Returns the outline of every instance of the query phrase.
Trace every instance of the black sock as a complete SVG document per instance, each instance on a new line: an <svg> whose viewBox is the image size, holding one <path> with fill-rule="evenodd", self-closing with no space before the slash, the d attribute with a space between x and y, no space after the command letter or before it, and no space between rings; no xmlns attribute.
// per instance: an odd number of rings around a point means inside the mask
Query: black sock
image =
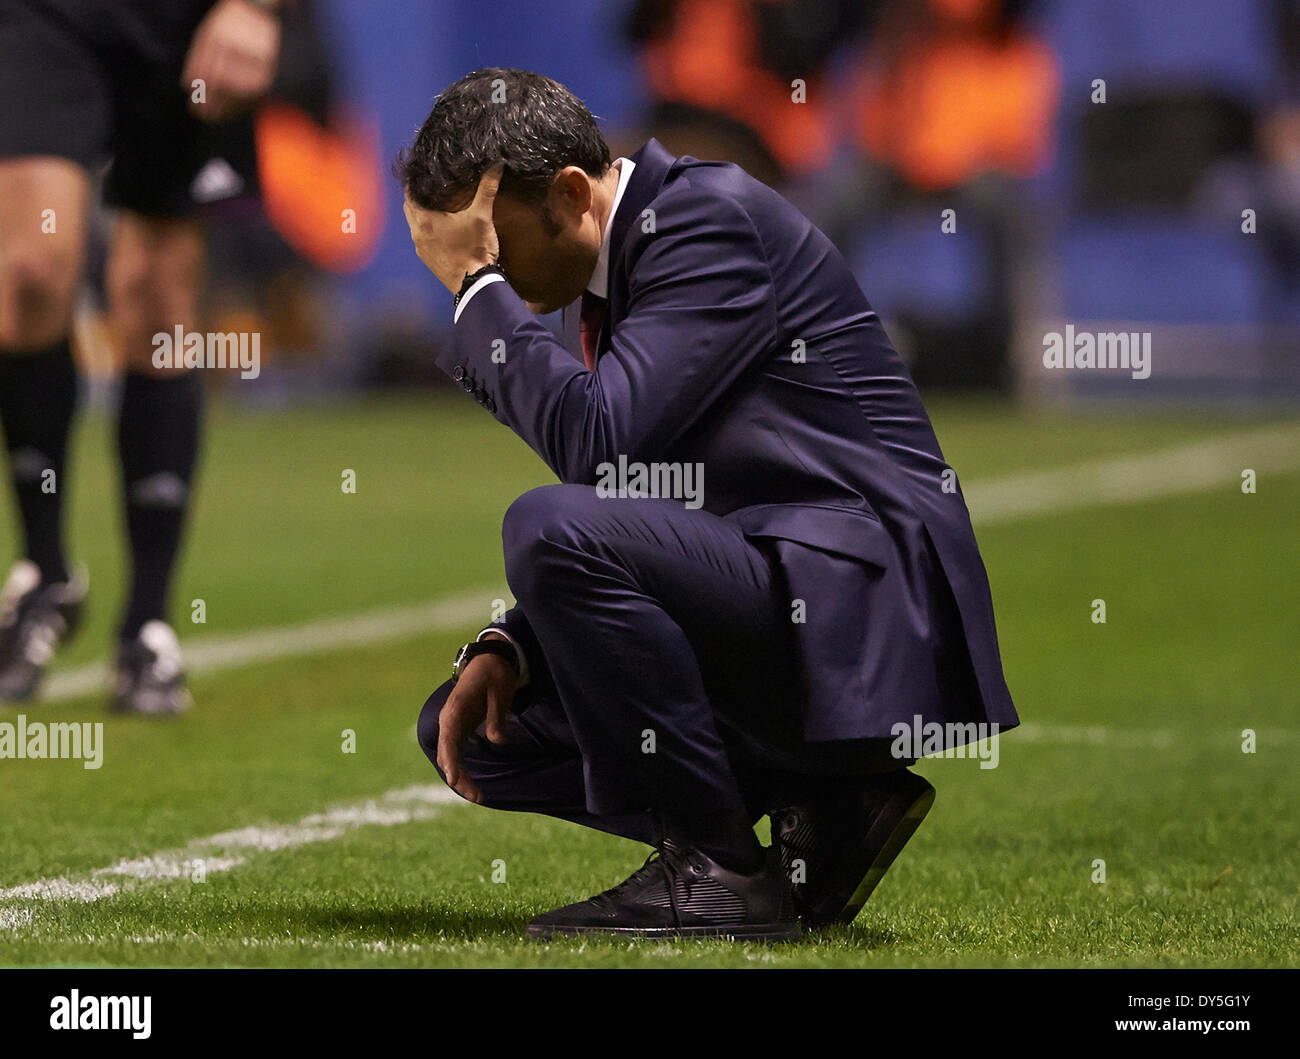
<svg viewBox="0 0 1300 1059"><path fill-rule="evenodd" d="M3 424L10 473L25 541L25 555L39 567L43 582L67 581L68 575L63 549L62 528L63 499L66 489L64 470L69 432L76 402L77 377L68 342L64 340L44 351L29 353L0 352L0 420Z"/></svg>
<svg viewBox="0 0 1300 1059"><path fill-rule="evenodd" d="M764 849L752 831L746 837L729 841L724 845L697 843L698 847L718 864L727 869L745 875L752 875L758 872L764 863Z"/></svg>
<svg viewBox="0 0 1300 1059"><path fill-rule="evenodd" d="M133 639L147 621L165 620L169 584L187 512L199 441L202 398L201 381L196 370L170 376L127 373L123 381L119 419L118 438L127 526L132 560L132 582L129 602L120 632L122 640Z"/></svg>
<svg viewBox="0 0 1300 1059"><path fill-rule="evenodd" d="M761 868L764 858L764 850L754 833L752 825L739 814L719 814L704 816L693 816L690 820L681 820L681 828L669 831L670 835L680 835L680 841L700 850L724 868L744 874L753 874Z"/></svg>

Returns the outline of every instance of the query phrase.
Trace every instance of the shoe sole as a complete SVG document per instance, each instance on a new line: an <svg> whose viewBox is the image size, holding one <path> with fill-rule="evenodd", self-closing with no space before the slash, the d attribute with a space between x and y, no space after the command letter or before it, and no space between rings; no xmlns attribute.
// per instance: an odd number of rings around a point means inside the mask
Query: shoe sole
<svg viewBox="0 0 1300 1059"><path fill-rule="evenodd" d="M11 704L26 704L31 702L35 697L40 685L40 679L36 681L19 687L6 688L0 687L0 703Z"/></svg>
<svg viewBox="0 0 1300 1059"><path fill-rule="evenodd" d="M843 875L847 881L840 886L828 888L832 894L839 892L855 878L860 880L847 899L826 898L811 910L807 917L810 926L819 927L837 922L847 924L854 920L889 868L920 825L932 806L935 798L935 789L921 777L911 774L921 787L912 784L911 789L890 799L875 824L863 839L853 866L844 870ZM873 858L871 851L875 849L881 827L890 827L889 833Z"/></svg>
<svg viewBox="0 0 1300 1059"><path fill-rule="evenodd" d="M108 714L122 716L163 717L178 717L187 712L193 705L192 697L187 692L183 700L173 707L151 710L138 708L130 705L128 701L114 699L110 700L108 707Z"/></svg>
<svg viewBox="0 0 1300 1059"><path fill-rule="evenodd" d="M718 938L742 941L760 941L775 942L796 940L803 936L803 927L797 923L769 923L722 927L703 926L650 928L559 926L529 924L526 935L542 940L549 940L554 937L607 935L631 938L658 939L680 937L693 938Z"/></svg>

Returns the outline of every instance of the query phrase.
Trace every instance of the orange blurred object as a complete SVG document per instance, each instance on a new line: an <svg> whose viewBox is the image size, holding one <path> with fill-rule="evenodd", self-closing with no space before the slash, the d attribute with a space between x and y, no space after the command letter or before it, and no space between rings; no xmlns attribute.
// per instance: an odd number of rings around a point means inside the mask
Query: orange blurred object
<svg viewBox="0 0 1300 1059"><path fill-rule="evenodd" d="M929 192L955 187L984 172L995 171L1022 178L1034 175L1050 158L1052 123L1058 95L1058 68L1052 49L1027 33L1013 32L1004 36L986 30L980 4L967 0L933 0L938 33L917 32L892 54L882 55L863 76L859 94L859 138L865 150L878 160L890 164L914 187Z"/></svg>
<svg viewBox="0 0 1300 1059"><path fill-rule="evenodd" d="M810 84L806 88L806 102L793 103L795 88L760 64L755 27L747 0L682 0L676 10L671 33L646 44L642 57L651 88L661 100L688 104L726 114L752 128L783 168L795 173L816 172L826 164L834 145L826 109Z"/></svg>
<svg viewBox="0 0 1300 1059"><path fill-rule="evenodd" d="M336 129L323 127L295 107L273 101L260 108L256 121L258 168L264 208L275 229L303 256L329 271L348 272L363 268L373 257L386 220L380 180L379 141L373 122L348 118Z"/></svg>

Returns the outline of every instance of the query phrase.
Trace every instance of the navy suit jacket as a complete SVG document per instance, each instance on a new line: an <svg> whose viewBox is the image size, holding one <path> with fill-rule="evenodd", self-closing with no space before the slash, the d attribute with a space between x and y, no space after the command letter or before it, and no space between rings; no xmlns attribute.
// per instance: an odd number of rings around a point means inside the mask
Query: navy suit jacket
<svg viewBox="0 0 1300 1059"><path fill-rule="evenodd" d="M748 539L767 542L785 576L801 672L803 730L808 741L889 737L896 721L1018 723L1000 661L990 589L962 494L944 459L913 382L845 261L827 237L779 195L732 164L674 157L653 139L631 158L636 164L611 225L608 318L599 338L597 369L589 371L503 281L484 286L464 305L450 342L436 354L439 365L536 451L563 483L596 484L601 463L666 461L704 464L704 509L737 522ZM537 644L517 609L501 624L529 650Z"/></svg>

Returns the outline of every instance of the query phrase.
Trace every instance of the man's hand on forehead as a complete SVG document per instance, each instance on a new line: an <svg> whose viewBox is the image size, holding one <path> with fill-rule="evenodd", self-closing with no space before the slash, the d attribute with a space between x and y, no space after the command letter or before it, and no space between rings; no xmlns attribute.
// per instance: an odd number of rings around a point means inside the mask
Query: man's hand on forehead
<svg viewBox="0 0 1300 1059"><path fill-rule="evenodd" d="M493 220L493 207L504 169L504 162L497 162L481 175L473 200L463 209L454 212L426 209L413 202L408 191L404 198L404 211L417 255L453 295L459 291L465 275L498 260L499 246Z"/></svg>

